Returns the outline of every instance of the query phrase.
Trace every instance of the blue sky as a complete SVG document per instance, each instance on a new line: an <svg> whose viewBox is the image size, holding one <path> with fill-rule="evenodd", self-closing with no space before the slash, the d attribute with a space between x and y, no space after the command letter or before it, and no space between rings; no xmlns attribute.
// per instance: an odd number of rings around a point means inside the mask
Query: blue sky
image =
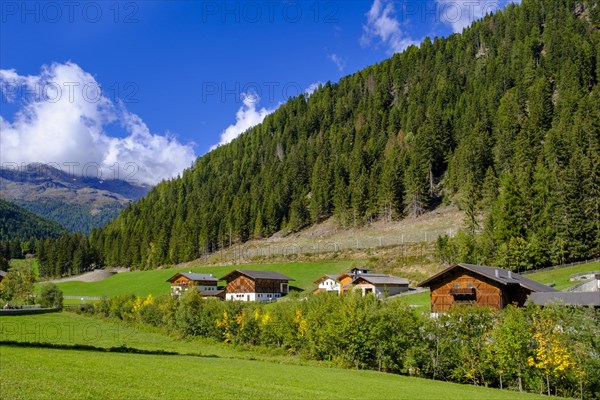
<svg viewBox="0 0 600 400"><path fill-rule="evenodd" d="M1 163L42 162L94 164L105 170L115 163L135 163L141 183L155 184L159 179L175 175L215 145L226 142L247 128L259 122L289 97L304 92L319 82L335 81L419 42L426 36L443 36L457 32L484 13L502 8L508 0L492 1L444 0L395 2L383 0L353 1L217 1L27 2L0 1L0 127L2 131Z"/></svg>

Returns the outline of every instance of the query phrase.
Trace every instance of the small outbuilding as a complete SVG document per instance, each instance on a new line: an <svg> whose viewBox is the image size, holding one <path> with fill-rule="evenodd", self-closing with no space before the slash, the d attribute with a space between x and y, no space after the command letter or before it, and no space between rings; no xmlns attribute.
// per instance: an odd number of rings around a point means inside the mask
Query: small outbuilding
<svg viewBox="0 0 600 400"><path fill-rule="evenodd" d="M498 310L503 308L509 304L524 305L529 295L536 292L557 292L557 290L522 276L516 273L500 268L461 263L452 266L436 274L417 285L423 287L428 287L430 291L432 312L446 312L454 305L460 304L465 305L476 305L488 307Z"/></svg>

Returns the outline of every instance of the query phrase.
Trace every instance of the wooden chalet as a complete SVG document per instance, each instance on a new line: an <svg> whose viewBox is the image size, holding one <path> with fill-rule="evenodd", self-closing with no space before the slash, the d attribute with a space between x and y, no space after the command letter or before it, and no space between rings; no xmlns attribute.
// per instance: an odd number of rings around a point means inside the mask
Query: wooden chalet
<svg viewBox="0 0 600 400"><path fill-rule="evenodd" d="M220 279L227 281L226 292L226 300L243 301L259 301L264 302L273 301L286 295L289 291L289 282L295 280L285 275L274 272L246 270L235 270Z"/></svg>
<svg viewBox="0 0 600 400"><path fill-rule="evenodd" d="M226 291L218 289L218 279L211 274L204 274L192 273L191 271L187 273L177 273L167 280L167 282L171 283L171 292L173 296L180 296L188 290L192 289L196 290L205 298L218 298L223 299Z"/></svg>
<svg viewBox="0 0 600 400"><path fill-rule="evenodd" d="M360 274L352 281L353 289L362 291L362 295L364 296L370 293L374 294L378 298L395 295L409 290L409 280L407 279L393 276L382 276L370 274Z"/></svg>
<svg viewBox="0 0 600 400"><path fill-rule="evenodd" d="M431 306L431 312L445 312L456 304L485 306L498 310L509 304L524 305L529 295L535 292L557 292L557 290L524 277L515 273L499 268L460 263L448 268L422 282L417 286L430 288Z"/></svg>

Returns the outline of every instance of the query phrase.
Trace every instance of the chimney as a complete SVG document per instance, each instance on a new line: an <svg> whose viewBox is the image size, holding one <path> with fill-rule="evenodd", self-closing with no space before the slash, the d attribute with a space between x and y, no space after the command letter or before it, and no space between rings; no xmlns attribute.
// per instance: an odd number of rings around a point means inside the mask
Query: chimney
<svg viewBox="0 0 600 400"><path fill-rule="evenodd" d="M509 279L513 279L512 272L513 271L508 271L508 277Z"/></svg>
<svg viewBox="0 0 600 400"><path fill-rule="evenodd" d="M501 277L498 275L500 275L499 273L499 269L495 269L495 277L497 278Z"/></svg>

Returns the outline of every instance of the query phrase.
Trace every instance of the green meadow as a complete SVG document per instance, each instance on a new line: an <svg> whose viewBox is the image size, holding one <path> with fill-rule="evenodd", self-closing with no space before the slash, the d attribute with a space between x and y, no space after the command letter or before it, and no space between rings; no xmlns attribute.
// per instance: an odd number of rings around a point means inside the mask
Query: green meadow
<svg viewBox="0 0 600 400"><path fill-rule="evenodd" d="M264 264L256 264L237 266L212 266L192 267L118 273L102 281L90 282L70 281L57 284L66 296L106 296L110 297L122 294L133 294L139 296L145 296L149 294L156 296L170 292L170 285L165 281L178 272L211 273L215 276L220 278L235 269L243 269L279 272L295 279L289 286L305 290L316 288L314 281L321 276L327 273L339 273L347 270L356 262L348 261L320 261L318 262L299 262Z"/></svg>
<svg viewBox="0 0 600 400"><path fill-rule="evenodd" d="M578 265L547 271L538 272L525 275L528 278L544 284L554 284L554 287L559 290L563 290L576 285L578 282L570 281L571 275L587 272L600 271L600 261L592 263Z"/></svg>
<svg viewBox="0 0 600 400"><path fill-rule="evenodd" d="M477 400L482 399L512 400L548 398L536 395L442 382L369 371L340 369L303 360L299 357L269 352L265 349L247 349L201 340L182 340L165 335L159 331L145 329L123 323L67 313L31 316L0 317L0 338L5 344L0 347L0 394L7 399L160 399L252 399L259 398L282 399L441 399ZM170 355L138 354L102 351L114 346L125 346L142 350L162 350L178 353ZM97 348L85 350L73 348L47 348L33 347L36 342L66 346L87 345ZM5 341L26 342L23 346L7 345Z"/></svg>

